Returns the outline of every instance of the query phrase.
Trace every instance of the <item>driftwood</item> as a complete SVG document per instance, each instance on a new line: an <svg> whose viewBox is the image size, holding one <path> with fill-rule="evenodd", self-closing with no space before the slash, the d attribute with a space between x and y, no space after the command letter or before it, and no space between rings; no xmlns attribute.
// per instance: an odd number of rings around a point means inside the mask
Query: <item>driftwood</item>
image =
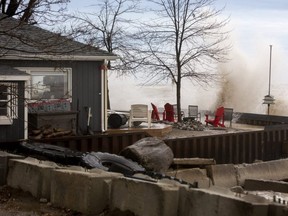
<svg viewBox="0 0 288 216"><path fill-rule="evenodd" d="M61 128L53 128L50 126L44 126L38 129L32 130L29 136L29 139L33 139L37 140L47 138L61 137L66 136L75 136L75 134L72 130L68 130Z"/></svg>

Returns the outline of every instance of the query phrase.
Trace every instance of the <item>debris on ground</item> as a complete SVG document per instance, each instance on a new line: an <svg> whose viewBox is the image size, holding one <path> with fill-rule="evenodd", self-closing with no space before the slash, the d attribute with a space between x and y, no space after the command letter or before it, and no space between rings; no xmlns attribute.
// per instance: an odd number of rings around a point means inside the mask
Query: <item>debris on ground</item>
<svg viewBox="0 0 288 216"><path fill-rule="evenodd" d="M204 125L199 121L191 119L186 120L188 121L176 122L172 124L173 128L181 129L182 130L197 131L201 131L205 130L205 125Z"/></svg>
<svg viewBox="0 0 288 216"><path fill-rule="evenodd" d="M17 215L20 216L25 216L29 215L34 216L85 216L84 214L70 210L71 209L57 208L52 206L50 202L42 202L42 200L38 200L29 193L23 191L19 189L15 189L8 186L0 186L0 215L11 216Z"/></svg>

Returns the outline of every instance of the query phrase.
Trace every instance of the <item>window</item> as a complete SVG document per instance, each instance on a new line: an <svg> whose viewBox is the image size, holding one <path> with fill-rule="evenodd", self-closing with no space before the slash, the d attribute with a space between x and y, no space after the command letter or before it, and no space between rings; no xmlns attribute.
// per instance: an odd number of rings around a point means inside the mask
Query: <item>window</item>
<svg viewBox="0 0 288 216"><path fill-rule="evenodd" d="M31 76L29 87L30 91L30 100L38 100L61 99L70 99L72 95L72 84L71 82L72 78L71 69L61 68L63 69L45 68L32 68L26 69L20 68L30 74Z"/></svg>
<svg viewBox="0 0 288 216"><path fill-rule="evenodd" d="M18 84L15 82L0 82L0 123L1 125L6 124L12 124L12 120L18 118Z"/></svg>

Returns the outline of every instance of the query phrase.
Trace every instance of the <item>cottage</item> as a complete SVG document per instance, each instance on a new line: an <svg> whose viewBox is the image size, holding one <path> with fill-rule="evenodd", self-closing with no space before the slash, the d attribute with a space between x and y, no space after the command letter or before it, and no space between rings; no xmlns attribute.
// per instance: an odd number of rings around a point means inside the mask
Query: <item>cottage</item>
<svg viewBox="0 0 288 216"><path fill-rule="evenodd" d="M117 56L92 46L87 45L37 27L0 14L0 83L0 103L5 106L0 106L0 142L14 141L27 138L28 130L29 127L37 127L36 123L28 119L28 114L44 118L49 122L48 115L53 116L59 119L62 116L74 114L75 118L73 124L79 133L85 133L88 127L91 132L104 131L107 129L107 68L106 66L108 61L117 59ZM10 101L19 101L11 106L5 101L10 94L1 94L1 93L12 87L18 91L16 97Z"/></svg>

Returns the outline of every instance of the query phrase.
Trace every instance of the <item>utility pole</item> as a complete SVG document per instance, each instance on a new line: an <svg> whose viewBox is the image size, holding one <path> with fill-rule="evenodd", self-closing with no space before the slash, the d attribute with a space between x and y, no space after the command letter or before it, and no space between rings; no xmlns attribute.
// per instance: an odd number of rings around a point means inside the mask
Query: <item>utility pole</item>
<svg viewBox="0 0 288 216"><path fill-rule="evenodd" d="M269 117L270 111L270 104L274 104L274 100L275 100L273 96L270 95L271 89L271 76L272 60L272 45L270 45L270 54L269 69L269 78L268 91L268 95L264 96L264 97L263 101L264 100L263 104L267 104L268 108L267 113Z"/></svg>

